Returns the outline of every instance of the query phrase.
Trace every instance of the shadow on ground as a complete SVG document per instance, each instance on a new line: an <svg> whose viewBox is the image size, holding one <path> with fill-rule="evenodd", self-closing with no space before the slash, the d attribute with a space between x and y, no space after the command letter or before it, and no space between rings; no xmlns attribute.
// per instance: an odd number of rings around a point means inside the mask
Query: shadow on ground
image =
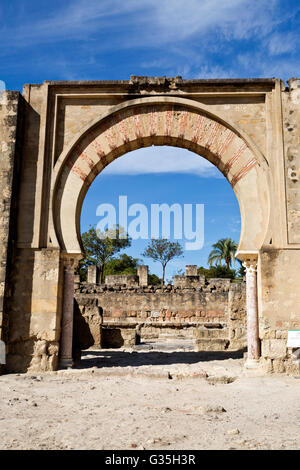
<svg viewBox="0 0 300 470"><path fill-rule="evenodd" d="M227 360L230 359L242 359L245 350L233 351L203 351L199 352L181 351L166 352L160 351L134 351L130 352L119 350L90 350L82 351L82 358L77 367L83 369L97 366L98 368L107 367L135 367L149 365L193 364L201 362Z"/></svg>

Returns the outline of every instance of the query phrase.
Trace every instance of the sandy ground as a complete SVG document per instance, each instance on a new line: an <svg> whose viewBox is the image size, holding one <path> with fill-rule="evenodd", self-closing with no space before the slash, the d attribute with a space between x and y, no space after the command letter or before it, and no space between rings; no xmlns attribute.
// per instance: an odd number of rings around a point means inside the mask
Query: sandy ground
<svg viewBox="0 0 300 470"><path fill-rule="evenodd" d="M243 376L243 359L239 353L194 353L188 346L172 351L172 345L162 346L156 350L140 347L137 351L121 350L90 350L85 352L79 368L75 369L44 374L13 374L0 376L0 449L214 449L300 449L300 380L294 377L280 376Z"/></svg>

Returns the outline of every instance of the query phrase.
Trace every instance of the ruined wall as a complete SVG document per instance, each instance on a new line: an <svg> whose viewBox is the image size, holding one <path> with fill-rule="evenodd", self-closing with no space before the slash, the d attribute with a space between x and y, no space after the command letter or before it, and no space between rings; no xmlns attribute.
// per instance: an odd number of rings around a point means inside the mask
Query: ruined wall
<svg viewBox="0 0 300 470"><path fill-rule="evenodd" d="M9 313L9 334L7 340L9 350L7 358L7 370L11 371L36 370L56 370L58 363L58 356L60 332L62 288L62 269L60 263L60 255L59 250L44 249L38 251L30 249L18 249L15 257L14 264L11 274L11 282L15 287L8 301Z"/></svg>
<svg viewBox="0 0 300 470"><path fill-rule="evenodd" d="M283 113L283 128L284 148L285 180L286 196L288 231L288 244L295 244L300 243L300 145L300 79L291 79L289 82L290 89L282 95Z"/></svg>
<svg viewBox="0 0 300 470"><path fill-rule="evenodd" d="M17 186L20 168L20 147L22 143L22 138L21 134L22 128L21 112L17 113L21 107L21 97L18 92L2 91L0 94L0 201L0 339L7 341L8 323L8 312L6 306L6 297L10 295L11 287L8 281L11 263L16 235L15 231L16 225L16 218Z"/></svg>
<svg viewBox="0 0 300 470"><path fill-rule="evenodd" d="M104 285L100 286L86 283L78 284L75 293L76 302L82 314L91 326L91 331L95 339L95 345L101 343L101 333L107 336L105 329L118 330L135 329L141 341L162 337L175 337L194 338L194 330L201 329L203 333L202 349L207 349L212 337L222 340L217 349L226 349L231 344L236 348L245 348L245 335L246 331L245 318L245 283L231 283L230 280L209 279L202 286L194 287L155 286L139 287L115 285Z"/></svg>
<svg viewBox="0 0 300 470"><path fill-rule="evenodd" d="M259 327L262 346L262 358L265 368L269 371L295 373L299 373L299 366L291 361L291 356L292 350L286 347L288 332L289 329L300 329L300 312L299 289L296 284L299 278L300 250L279 250L265 249L261 254L261 262L263 266L261 270L261 283L262 295L259 319L260 327Z"/></svg>
<svg viewBox="0 0 300 470"><path fill-rule="evenodd" d="M276 191L284 206L282 214L279 205L273 211L274 223L273 232L269 247L264 245L260 251L258 275L258 284L260 288L259 305L259 334L261 341L262 362L267 372L283 372L299 374L299 365L293 362L291 356L292 350L287 347L288 329L300 329L300 290L298 286L300 259L300 130L300 80L292 78L288 82L289 88L281 89L279 106L274 109L274 119L277 119L279 139L277 146L281 153L281 159L277 163L280 177L276 176L275 167L273 173ZM282 231L281 240L278 236Z"/></svg>
<svg viewBox="0 0 300 470"><path fill-rule="evenodd" d="M26 370L30 367L46 370L56 367L60 336L62 273L60 251L64 246L59 244L55 230L51 196L56 179L55 164L72 143L78 143L85 132L92 134L92 121L101 117L115 105L133 100L153 102L154 109L159 100L167 101L170 97L175 107L180 109L180 123L185 126L185 115L179 101L186 98L205 109L204 114L220 113L220 121L237 129L237 135L245 133L256 156L259 148L262 154L256 167L234 185L237 196L243 195L240 213L244 214L241 241L256 225L259 229L249 245L242 245L241 257L254 254L258 256L258 298L263 361L270 370L290 370L290 352L286 347L287 329L300 328L300 291L297 286L300 262L300 158L299 154L300 132L300 79L290 79L288 89L280 79L212 80L184 80L177 78L132 77L126 81L60 82L47 82L35 85L24 85L23 98L16 92L5 92L6 100L0 107L1 164L0 183L1 194L0 207L1 220L0 235L0 324L2 338L4 320L8 349L8 362L11 370ZM132 289L79 293L96 308L99 295L104 302L108 295L114 296L113 307L105 306L111 322L121 324L124 309L130 313L126 322L145 323L148 317L139 317L141 311L158 311L160 316L151 319L152 324L163 323L166 332L168 323L192 323L209 318L211 322L222 323L225 315L231 310L231 316L226 318L231 345L243 343L244 327L239 327L241 307L236 308L236 303L242 302L240 293L231 287L229 291L220 293L220 300L206 297L216 292L185 291L182 284L182 296L174 290L157 292L136 291L133 282ZM166 111L160 115L159 134L156 145L177 144L177 140L169 140L169 118L175 115ZM228 165L243 165L237 146L233 145L228 152ZM205 128L207 145L217 146L218 140L210 141L211 136L217 136L215 124L211 123ZM138 126L133 114L130 119L130 133L137 135ZM134 304L122 304L126 293L135 296ZM94 167L87 154L82 162L83 168ZM204 317L198 316L202 305L206 305ZM116 143L122 134L122 129L116 129ZM103 162L107 164L115 157L113 152ZM74 190L71 184L66 199L73 196ZM199 333L198 341L204 341L206 333ZM97 315L91 311L96 331ZM16 184L21 161L20 184ZM266 179L257 178L259 169ZM196 147L191 144L190 150L197 151ZM161 301L154 301L153 296L159 297ZM70 216L70 223L74 224L74 217Z"/></svg>
<svg viewBox="0 0 300 470"><path fill-rule="evenodd" d="M41 93L32 97L30 106L18 92L6 92L6 104L0 108L0 121L3 126L1 134L2 153L0 162L1 166L1 261L2 275L6 274L5 311L5 333L4 338L7 349L7 358L6 371L51 370L57 368L60 331L62 285L61 284L60 250L40 248L40 240L34 241L34 225L39 226L43 223L38 217L38 208L35 198L37 188L42 188L42 180L36 176L43 174L43 169L38 160L38 150L41 143L40 128L43 101ZM10 263L9 269L6 269L6 252L8 229L10 230L9 239L10 243L8 259Z"/></svg>

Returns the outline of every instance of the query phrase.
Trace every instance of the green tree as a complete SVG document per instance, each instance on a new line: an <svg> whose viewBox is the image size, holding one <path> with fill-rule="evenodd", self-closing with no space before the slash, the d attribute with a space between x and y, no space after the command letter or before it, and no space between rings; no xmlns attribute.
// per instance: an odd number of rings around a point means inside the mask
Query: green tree
<svg viewBox="0 0 300 470"><path fill-rule="evenodd" d="M105 264L104 271L104 279L106 275L112 275L116 274L123 275L137 275L137 268L139 263L139 259L134 258L124 253L117 258L112 258Z"/></svg>
<svg viewBox="0 0 300 470"><path fill-rule="evenodd" d="M233 269L227 268L227 266L222 265L220 266L212 266L209 268L199 267L198 270L198 274L203 275L207 278L224 278L235 279L236 277L236 271Z"/></svg>
<svg viewBox="0 0 300 470"><path fill-rule="evenodd" d="M162 284L164 284L165 276L165 270L167 263L175 257L179 257L183 255L183 251L181 246L179 242L172 242L166 239L152 239L148 246L141 255L147 257L154 259L152 260L157 261L162 264Z"/></svg>
<svg viewBox="0 0 300 470"><path fill-rule="evenodd" d="M91 227L88 232L84 232L82 235L82 241L85 254L85 258L83 259L79 268L79 272L87 270L87 266L93 264L97 265L99 269L99 282L103 283L103 275L105 264L117 253L121 250L131 245L131 240L128 236L124 237L124 230L117 225L115 229L108 229L104 232L95 229L95 227Z"/></svg>
<svg viewBox="0 0 300 470"><path fill-rule="evenodd" d="M162 281L157 275L153 274L150 273L148 277L149 286L150 285L154 285L152 286L159 285L160 285Z"/></svg>
<svg viewBox="0 0 300 470"><path fill-rule="evenodd" d="M217 241L213 246L213 250L209 253L208 262L210 266L214 265L221 266L223 261L225 261L225 264L228 269L230 268L232 264L235 264L235 255L237 248L237 243L230 238L224 238Z"/></svg>

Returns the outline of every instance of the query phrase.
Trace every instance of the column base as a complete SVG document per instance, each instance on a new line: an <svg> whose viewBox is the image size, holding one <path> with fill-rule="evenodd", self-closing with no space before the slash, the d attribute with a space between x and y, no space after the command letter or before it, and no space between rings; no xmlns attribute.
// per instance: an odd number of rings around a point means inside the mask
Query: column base
<svg viewBox="0 0 300 470"><path fill-rule="evenodd" d="M61 358L59 364L59 368L62 369L68 369L73 367L73 359L71 358Z"/></svg>
<svg viewBox="0 0 300 470"><path fill-rule="evenodd" d="M260 364L260 360L258 359L250 359L248 358L245 363L244 366L245 369L256 369L258 368Z"/></svg>

